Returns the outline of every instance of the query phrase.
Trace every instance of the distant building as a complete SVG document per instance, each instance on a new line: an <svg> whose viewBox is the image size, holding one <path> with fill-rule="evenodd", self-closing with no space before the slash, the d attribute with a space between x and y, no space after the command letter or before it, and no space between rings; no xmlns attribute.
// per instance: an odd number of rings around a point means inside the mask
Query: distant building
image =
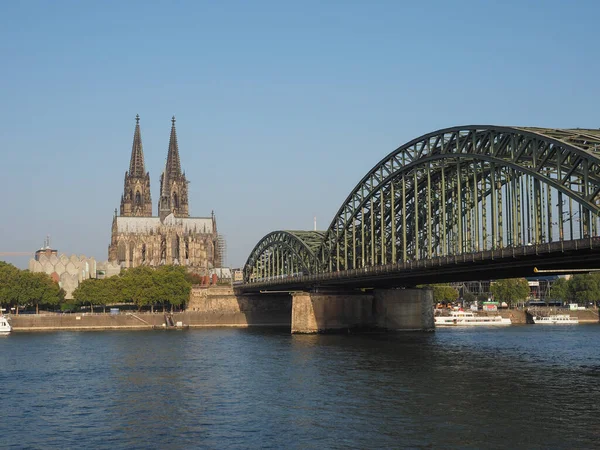
<svg viewBox="0 0 600 450"><path fill-rule="evenodd" d="M88 258L82 255L78 257L75 255L68 256L64 254L58 255L57 250L50 249L48 242L47 244L35 253L35 257L29 261L28 269L33 273L40 272L48 274L65 292L65 299L72 299L73 292L78 286L80 282L90 278L103 278L119 274L121 269L120 266L106 262L96 262L94 258Z"/></svg>
<svg viewBox="0 0 600 450"><path fill-rule="evenodd" d="M241 269L233 269L232 272L233 282L243 282L243 270Z"/></svg>
<svg viewBox="0 0 600 450"><path fill-rule="evenodd" d="M210 269L221 265L223 244L217 232L216 219L213 212L209 217L189 217L188 190L188 181L181 168L174 117L173 116L166 165L160 179L160 197L158 203L158 216L152 216L152 204L150 192L150 175L145 170L143 150L139 120L137 115L129 171L125 173L124 186L119 215L115 212L112 224L111 241L108 251L109 260L123 268L169 264L188 266L193 272L206 273Z"/></svg>
<svg viewBox="0 0 600 450"><path fill-rule="evenodd" d="M209 274L212 278L213 273L217 275L217 279L222 282L227 282L231 283L232 279L232 272L230 268L214 268L209 270Z"/></svg>
<svg viewBox="0 0 600 450"><path fill-rule="evenodd" d="M48 235L44 241L44 245L40 249L36 251L34 257L35 261L39 261L41 256L45 256L49 258L53 255L57 256L57 250L51 248L50 245L50 239Z"/></svg>

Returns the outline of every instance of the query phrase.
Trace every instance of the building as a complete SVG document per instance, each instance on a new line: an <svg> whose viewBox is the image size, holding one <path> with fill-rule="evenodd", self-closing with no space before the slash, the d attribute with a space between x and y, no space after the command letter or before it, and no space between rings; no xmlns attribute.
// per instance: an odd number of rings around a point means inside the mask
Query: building
<svg viewBox="0 0 600 450"><path fill-rule="evenodd" d="M125 174L123 194L121 198L120 213L116 209L112 223L111 242L108 249L109 261L115 262L123 268L135 267L143 265L156 266L165 264L182 265L189 267L191 271L204 274L210 269L221 266L223 240L218 236L215 214L211 213L210 217L189 217L188 182L186 176L181 167L174 116L173 116L166 165L160 179L160 196L158 202L158 216L153 215L150 188L150 174L146 173L139 119L137 115L129 169Z"/></svg>
<svg viewBox="0 0 600 450"><path fill-rule="evenodd" d="M65 292L65 299L72 299L73 292L78 286L80 282L90 278L102 278L117 275L121 270L120 266L106 262L97 262L93 257L89 258L83 255L79 256L74 255L68 256L64 254L59 255L57 250L50 247L49 237L47 238L43 246L35 252L35 257L29 261L28 268L32 273L41 272L48 274Z"/></svg>
<svg viewBox="0 0 600 450"><path fill-rule="evenodd" d="M232 270L232 276L233 280L231 280L235 283L238 283L243 282L243 270L239 268L237 268Z"/></svg>

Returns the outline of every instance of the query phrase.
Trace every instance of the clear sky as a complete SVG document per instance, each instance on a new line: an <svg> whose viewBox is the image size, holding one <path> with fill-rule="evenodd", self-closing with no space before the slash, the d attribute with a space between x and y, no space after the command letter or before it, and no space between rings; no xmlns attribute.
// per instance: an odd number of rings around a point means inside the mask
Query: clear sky
<svg viewBox="0 0 600 450"><path fill-rule="evenodd" d="M326 228L352 188L381 158L409 140L439 128L469 124L599 128L600 66L599 1L593 1L327 1L53 1L0 2L0 252L37 250L48 233L55 249L106 261L113 213L119 206L130 155L136 114L140 115L146 167L150 173L154 214L157 210L160 173L165 165L172 114L176 116L181 163L190 182L190 215L208 216L215 211L219 231L225 235L228 247L227 265L242 266L254 245L268 232L281 229L312 229L314 215L319 229ZM28 257L0 257L21 267L26 268Z"/></svg>

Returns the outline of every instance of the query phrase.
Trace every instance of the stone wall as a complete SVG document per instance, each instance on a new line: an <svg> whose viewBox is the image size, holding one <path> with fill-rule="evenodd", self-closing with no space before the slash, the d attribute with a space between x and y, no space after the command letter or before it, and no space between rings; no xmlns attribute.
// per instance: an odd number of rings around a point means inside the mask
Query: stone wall
<svg viewBox="0 0 600 450"><path fill-rule="evenodd" d="M291 296L287 295L272 296L268 295L244 296L236 297L231 287L211 287L209 288L193 288L187 311L180 313L174 313L172 317L174 322L180 322L191 327L240 327L263 326L280 326L291 327ZM162 326L165 320L162 312L152 313L122 312L118 314L45 314L36 315L24 314L11 316L11 323L15 331L80 330L111 329L151 329L155 326Z"/></svg>
<svg viewBox="0 0 600 450"><path fill-rule="evenodd" d="M29 314L11 315L10 320L14 331L40 331L63 330L86 330L109 329L151 329L153 325L159 325L163 323L164 319L163 315L153 314L145 314L141 315L127 314L123 313L114 315L106 314L41 314L37 315Z"/></svg>
<svg viewBox="0 0 600 450"><path fill-rule="evenodd" d="M292 319L291 329L293 333L357 332L370 330L409 331L428 331L434 329L433 310L431 306L433 302L433 295L430 289L379 289L367 293L355 291L321 292L297 292L293 294Z"/></svg>

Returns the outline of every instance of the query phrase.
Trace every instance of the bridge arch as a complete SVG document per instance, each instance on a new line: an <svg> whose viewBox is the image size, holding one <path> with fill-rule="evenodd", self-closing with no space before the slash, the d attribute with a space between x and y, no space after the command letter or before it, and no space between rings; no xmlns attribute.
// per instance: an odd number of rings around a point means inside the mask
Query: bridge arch
<svg viewBox="0 0 600 450"><path fill-rule="evenodd" d="M312 274L319 270L319 262L316 256L316 252L323 241L324 231L288 231L271 232L261 239L251 252L244 267L244 282L268 280L278 277Z"/></svg>
<svg viewBox="0 0 600 450"><path fill-rule="evenodd" d="M339 271L406 261L477 252L500 248L515 247L596 236L600 225L600 130L571 129L567 130L489 126L463 126L444 129L430 133L410 141L389 154L370 170L351 192L333 219L316 254L322 271Z"/></svg>

